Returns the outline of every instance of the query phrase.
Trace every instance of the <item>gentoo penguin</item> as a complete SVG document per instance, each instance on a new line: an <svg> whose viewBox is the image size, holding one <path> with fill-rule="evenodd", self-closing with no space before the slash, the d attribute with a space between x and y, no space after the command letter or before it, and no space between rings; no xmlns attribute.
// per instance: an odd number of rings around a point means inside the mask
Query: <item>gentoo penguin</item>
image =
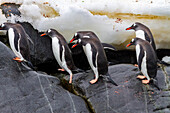
<svg viewBox="0 0 170 113"><path fill-rule="evenodd" d="M153 48L149 43L149 42L139 38L135 38L133 39L132 39L130 43L126 46L129 47L131 45L136 45L136 55L139 69L140 69L144 76L138 75L138 77L136 77L142 79L147 78L147 80L142 80L142 83L147 84L156 77L157 73L157 59L156 54Z"/></svg>
<svg viewBox="0 0 170 113"><path fill-rule="evenodd" d="M7 30L7 32L9 40L10 46L12 50L16 56L16 57L12 59L15 60L19 62L25 61L24 62L28 63L28 67L29 65L32 69L33 68L32 63L30 61L30 55L29 40L31 41L31 40L27 34L24 29L20 24L14 23L3 23L2 25L1 23L0 30Z"/></svg>
<svg viewBox="0 0 170 113"><path fill-rule="evenodd" d="M137 22L136 22L130 27L125 29L127 30L131 30L131 29L135 30L136 37L140 38L144 40L147 40L152 46L155 51L156 51L156 48L153 36L149 28L141 23Z"/></svg>
<svg viewBox="0 0 170 113"><path fill-rule="evenodd" d="M79 31L75 33L73 37L70 41L70 43L74 41L79 39L80 38L95 38L99 40L98 36L93 32L91 31ZM112 46L112 45L105 43L101 43L104 48L105 49L114 50L115 51L116 50L115 47Z"/></svg>
<svg viewBox="0 0 170 113"><path fill-rule="evenodd" d="M69 48L67 43L65 39L59 32L54 29L48 29L50 30L46 30L48 31L40 36L42 36L47 35L52 38L52 47L53 53L55 57L55 58L62 69L60 69L58 70L64 71L64 70L68 72L70 74L70 78L69 83L72 83L72 78L73 74L71 70L75 70L77 69L73 62L71 50Z"/></svg>
<svg viewBox="0 0 170 113"><path fill-rule="evenodd" d="M91 68L93 71L95 75L95 79L91 80L90 83L92 84L96 83L99 77L99 75L105 75L109 77L111 82L115 85L117 86L117 85L111 78L108 72L108 64L107 60L102 44L101 44L99 39L95 38L80 38L76 41L78 42L72 46L72 48L76 47L78 45L82 45L83 47L83 49L86 55Z"/></svg>

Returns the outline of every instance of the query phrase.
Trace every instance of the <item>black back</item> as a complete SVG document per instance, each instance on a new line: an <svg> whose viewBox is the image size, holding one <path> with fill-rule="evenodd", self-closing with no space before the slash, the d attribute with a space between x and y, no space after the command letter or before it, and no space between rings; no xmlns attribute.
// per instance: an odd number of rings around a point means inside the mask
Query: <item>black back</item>
<svg viewBox="0 0 170 113"><path fill-rule="evenodd" d="M134 23L138 26L134 28L136 29L134 29L135 31L139 30L143 30L145 33L145 38L149 43L150 41L150 43L155 51L156 51L156 47L154 39L152 34L149 28L143 24L142 24L138 22ZM139 38L140 38L140 37L139 36Z"/></svg>
<svg viewBox="0 0 170 113"><path fill-rule="evenodd" d="M54 29L49 29L52 31L50 33L46 33L51 37L54 38L58 38L59 39L60 49L60 58L62 62L62 57L63 47L63 45L65 50L64 54L65 58L68 68L72 70L76 70L77 68L74 63L73 60L71 51L68 45L66 40L65 39L59 32Z"/></svg>
<svg viewBox="0 0 170 113"><path fill-rule="evenodd" d="M151 77L149 78L155 78L157 73L157 59L156 54L153 48L150 44L150 43L146 41L139 38L137 38L137 42L136 43L140 45L140 53L138 61L139 69L141 69L142 60L146 53L146 63L148 75Z"/></svg>
<svg viewBox="0 0 170 113"><path fill-rule="evenodd" d="M108 71L108 64L107 59L105 54L104 49L100 41L101 40L99 40L96 38L81 38L81 40L80 44L84 46L89 43L91 45L92 49L92 54L93 64L96 68L96 59L97 61L97 66L99 74L106 75L106 74ZM97 54L97 58L96 56Z"/></svg>

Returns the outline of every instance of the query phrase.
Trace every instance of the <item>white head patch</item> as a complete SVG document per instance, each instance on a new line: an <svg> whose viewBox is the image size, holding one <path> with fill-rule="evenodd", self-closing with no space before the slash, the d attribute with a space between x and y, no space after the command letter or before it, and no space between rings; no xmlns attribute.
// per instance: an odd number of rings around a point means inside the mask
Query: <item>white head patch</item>
<svg viewBox="0 0 170 113"><path fill-rule="evenodd" d="M51 29L50 29L46 32L50 33L51 31Z"/></svg>
<svg viewBox="0 0 170 113"><path fill-rule="evenodd" d="M78 39L79 44L81 41L81 39Z"/></svg>
<svg viewBox="0 0 170 113"><path fill-rule="evenodd" d="M75 36L76 38L77 34L76 32L74 36Z"/></svg>
<svg viewBox="0 0 170 113"><path fill-rule="evenodd" d="M4 27L5 25L6 24L1 24L1 27Z"/></svg>
<svg viewBox="0 0 170 113"><path fill-rule="evenodd" d="M90 36L83 36L83 38L90 38Z"/></svg>
<svg viewBox="0 0 170 113"><path fill-rule="evenodd" d="M132 39L131 42L134 42L134 39Z"/></svg>
<svg viewBox="0 0 170 113"><path fill-rule="evenodd" d="M136 26L135 22L133 25L134 26Z"/></svg>

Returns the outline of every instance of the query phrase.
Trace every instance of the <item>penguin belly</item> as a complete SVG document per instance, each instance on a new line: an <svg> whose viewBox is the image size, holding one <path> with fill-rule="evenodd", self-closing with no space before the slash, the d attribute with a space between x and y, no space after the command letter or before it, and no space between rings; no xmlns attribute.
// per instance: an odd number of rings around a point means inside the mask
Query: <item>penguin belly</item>
<svg viewBox="0 0 170 113"><path fill-rule="evenodd" d="M87 45L83 46L83 49L87 57L88 61L90 65L90 66L94 72L96 76L100 75L98 74L97 63L97 57L98 53L96 56L96 60L95 64L96 62L96 67L94 67L92 56L92 48L90 44L85 44Z"/></svg>
<svg viewBox="0 0 170 113"><path fill-rule="evenodd" d="M145 77L146 75L147 80L150 80L149 73L148 75L147 62L146 55L146 51L144 51L144 56L142 60L141 67L141 72L142 72Z"/></svg>
<svg viewBox="0 0 170 113"><path fill-rule="evenodd" d="M14 42L15 43L14 41L15 35L13 28L11 28L8 30L8 34L10 46L14 53L17 57L21 58L21 60L25 60L21 54L20 51L20 45L19 45L21 37L19 38L18 43L18 52L15 47L15 46ZM20 35L19 33L18 35Z"/></svg>
<svg viewBox="0 0 170 113"><path fill-rule="evenodd" d="M143 30L138 30L134 33L137 35L135 36L144 40L147 40L145 38L145 34Z"/></svg>
<svg viewBox="0 0 170 113"><path fill-rule="evenodd" d="M67 67L67 64L65 58L65 49L63 45L62 48L63 48L62 55L62 59L60 59L60 46L58 38L54 37L52 39L52 47L53 53L57 61L61 68L65 69L69 74L72 74L71 70Z"/></svg>

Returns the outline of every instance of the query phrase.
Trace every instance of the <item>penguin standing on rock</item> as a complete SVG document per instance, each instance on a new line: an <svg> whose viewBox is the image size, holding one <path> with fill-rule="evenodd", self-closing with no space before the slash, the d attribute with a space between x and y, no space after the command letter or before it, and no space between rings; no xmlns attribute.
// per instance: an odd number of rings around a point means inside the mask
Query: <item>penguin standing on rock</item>
<svg viewBox="0 0 170 113"><path fill-rule="evenodd" d="M136 22L130 27L125 29L128 30L135 30L136 37L140 38L149 42L152 46L154 50L155 51L156 51L156 47L153 36L149 28L141 23L137 22Z"/></svg>
<svg viewBox="0 0 170 113"><path fill-rule="evenodd" d="M132 39L130 43L126 46L129 47L131 45L136 45L136 55L139 69L140 69L144 76L138 75L137 78L141 79L145 79L145 78L148 80L142 80L143 85L144 84L147 84L151 82L149 81L153 81L157 74L157 59L156 54L153 48L149 43L148 41L143 40L139 38L136 38Z"/></svg>
<svg viewBox="0 0 170 113"><path fill-rule="evenodd" d="M32 41L27 34L24 29L20 24L12 23L4 23L0 25L0 30L7 30L7 32L9 40L10 46L12 50L16 56L16 57L12 59L15 60L19 62L26 62L28 65L29 66L34 69L32 63L30 61L30 55L29 40L33 43Z"/></svg>
<svg viewBox="0 0 170 113"><path fill-rule="evenodd" d="M70 43L81 38L95 38L99 40L99 39L95 33L91 31L79 31L75 33L73 37L70 41ZM115 51L116 50L115 47L112 46L112 45L105 43L101 43L104 49L114 50Z"/></svg>
<svg viewBox="0 0 170 113"><path fill-rule="evenodd" d="M91 80L90 83L92 84L96 83L99 77L99 75L104 75L108 76L110 80L112 83L113 84L117 86L117 85L111 78L108 72L108 63L103 47L98 38L91 38L88 37L84 38L79 38L76 44L73 45L72 48L76 47L78 45L82 45L83 47L83 49L86 55L91 68L93 71L95 75L95 79Z"/></svg>
<svg viewBox="0 0 170 113"><path fill-rule="evenodd" d="M64 37L58 32L54 29L48 29L50 30L46 30L48 31L40 36L42 36L47 35L52 38L52 47L53 53L58 63L62 69L57 69L61 71L66 71L70 74L70 78L69 83L72 83L72 78L73 74L71 70L75 70L74 71L78 70L78 69L74 64L72 57L71 50L70 50L66 41Z"/></svg>

